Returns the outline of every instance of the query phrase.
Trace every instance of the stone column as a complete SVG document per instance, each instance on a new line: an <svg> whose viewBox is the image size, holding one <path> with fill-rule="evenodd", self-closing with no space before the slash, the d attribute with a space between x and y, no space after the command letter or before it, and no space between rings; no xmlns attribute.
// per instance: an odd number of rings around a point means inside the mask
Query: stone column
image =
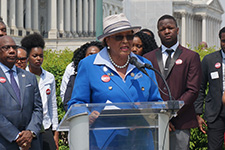
<svg viewBox="0 0 225 150"><path fill-rule="evenodd" d="M26 0L26 6L25 11L26 9L25 20L25 26L27 34L32 33L31 24L31 0Z"/></svg>
<svg viewBox="0 0 225 150"><path fill-rule="evenodd" d="M18 5L17 10L17 20L18 34L20 36L25 36L26 34L26 32L24 28L24 11L23 13L24 9L24 5L23 4L24 0L17 0L17 7Z"/></svg>
<svg viewBox="0 0 225 150"><path fill-rule="evenodd" d="M82 0L78 0L78 15L77 13L78 21L78 35L81 36L82 36L82 13L83 15L82 10L83 10L82 7Z"/></svg>
<svg viewBox="0 0 225 150"><path fill-rule="evenodd" d="M182 12L182 23L181 36L181 45L186 46L186 13L184 12Z"/></svg>
<svg viewBox="0 0 225 150"><path fill-rule="evenodd" d="M50 15L49 22L50 23L49 26L50 30L48 32L48 38L51 39L56 39L57 37L57 1L55 0L49 0L49 17Z"/></svg>
<svg viewBox="0 0 225 150"><path fill-rule="evenodd" d="M71 21L70 16L70 12L71 14L70 9L70 0L65 0L65 9L66 7L65 12L65 29L66 37L71 37L71 33L70 28L71 30L70 25Z"/></svg>
<svg viewBox="0 0 225 150"><path fill-rule="evenodd" d="M59 0L58 3L58 23L59 37L64 37L65 36L64 31L64 0Z"/></svg>
<svg viewBox="0 0 225 150"><path fill-rule="evenodd" d="M18 36L18 30L16 26L16 1L14 0L10 0L10 6L9 17L10 31L10 35Z"/></svg>
<svg viewBox="0 0 225 150"><path fill-rule="evenodd" d="M88 10L88 4L87 0L83 0L83 6L84 10L83 13L84 11L83 16L83 22L84 20L83 28L84 26L83 30L84 36L88 36L88 26L89 24L88 19L89 15Z"/></svg>
<svg viewBox="0 0 225 150"><path fill-rule="evenodd" d="M207 27L206 22L207 24L206 19L206 14L202 15L202 41L206 41L206 32L207 34L206 27Z"/></svg>
<svg viewBox="0 0 225 150"><path fill-rule="evenodd" d="M95 18L94 14L95 14L94 4L94 0L89 0L89 6L90 14L89 19L90 17L89 21L90 19L89 25L89 27L90 31L89 29L90 36L94 36L94 22Z"/></svg>
<svg viewBox="0 0 225 150"><path fill-rule="evenodd" d="M33 4L33 8L32 6L33 10L33 16L32 20L33 24L33 31L39 33L40 33L39 28L39 15L38 10L39 4L38 0L32 0Z"/></svg>
<svg viewBox="0 0 225 150"><path fill-rule="evenodd" d="M1 1L1 5L0 6L1 6L0 10L1 12L1 16L5 24L6 24L7 32L8 36L10 33L10 29L8 25L7 12L7 0L1 0L0 3Z"/></svg>
<svg viewBox="0 0 225 150"><path fill-rule="evenodd" d="M76 37L77 37L76 28L77 26L76 25L77 21L76 23L76 16L77 18L76 13L76 0L72 0L71 5L72 6L71 9L72 9L71 12L71 31L73 36Z"/></svg>

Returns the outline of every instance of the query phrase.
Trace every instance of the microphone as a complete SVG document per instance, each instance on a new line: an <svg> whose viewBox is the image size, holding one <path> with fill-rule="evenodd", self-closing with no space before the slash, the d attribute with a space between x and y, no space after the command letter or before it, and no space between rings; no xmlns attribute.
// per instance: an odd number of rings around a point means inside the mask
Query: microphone
<svg viewBox="0 0 225 150"><path fill-rule="evenodd" d="M145 68L145 64L143 64L139 62L138 62L136 57L132 56L129 61L129 63L137 67L137 69L138 69L148 76L149 76L146 71Z"/></svg>
<svg viewBox="0 0 225 150"><path fill-rule="evenodd" d="M150 69L157 73L163 81L163 82L165 85L167 89L169 98L168 104L168 108L174 110L178 110L179 109L179 105L178 101L174 100L172 100L172 97L170 89L166 81L162 75L159 71L152 67L153 66L147 63L143 64L137 61L137 58L133 56L132 58L131 56L129 63L137 67L137 68L148 76L149 76L146 71L145 68ZM171 112L174 113L173 111Z"/></svg>

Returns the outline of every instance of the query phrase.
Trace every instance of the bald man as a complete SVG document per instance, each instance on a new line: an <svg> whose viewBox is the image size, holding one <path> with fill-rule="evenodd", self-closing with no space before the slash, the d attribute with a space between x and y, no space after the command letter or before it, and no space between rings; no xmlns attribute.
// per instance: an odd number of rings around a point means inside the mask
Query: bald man
<svg viewBox="0 0 225 150"><path fill-rule="evenodd" d="M5 35L5 36L0 37L0 123L0 150L18 150L20 146L23 150L27 150L31 147L31 150L41 150L40 142L37 138L41 128L43 118L43 114L42 103L36 77L32 74L22 69L16 67L15 63L17 59L17 47L14 40L9 36Z"/></svg>

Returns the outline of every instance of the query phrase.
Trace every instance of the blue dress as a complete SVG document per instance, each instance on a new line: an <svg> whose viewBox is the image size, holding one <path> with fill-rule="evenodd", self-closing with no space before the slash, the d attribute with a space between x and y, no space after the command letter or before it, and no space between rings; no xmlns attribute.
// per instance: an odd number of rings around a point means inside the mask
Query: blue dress
<svg viewBox="0 0 225 150"><path fill-rule="evenodd" d="M74 104L91 103L106 103L107 100L113 103L128 102L141 102L158 101L162 101L160 94L158 90L155 74L152 70L146 70L151 78L146 75L140 71L134 66L129 64L124 80L120 77L115 68L111 63L108 56L106 47L97 54L89 56L80 61L78 68L78 73L75 82L73 90L71 99L68 103L68 107ZM94 137L95 141L91 141L91 145L95 143L97 149L110 149L111 146L115 148L117 144L118 145L123 144L114 139L123 139L126 137L133 137L132 133L135 133L135 136L139 136L146 137L141 134L142 131L136 133L128 131L109 130L105 131L94 131L89 134ZM130 56L138 57L137 58L139 62L151 64L151 62L144 58L131 53ZM146 135L150 138L153 136L145 131ZM154 147L151 143L152 146L148 146L148 149L154 149ZM128 142L123 140L123 143Z"/></svg>

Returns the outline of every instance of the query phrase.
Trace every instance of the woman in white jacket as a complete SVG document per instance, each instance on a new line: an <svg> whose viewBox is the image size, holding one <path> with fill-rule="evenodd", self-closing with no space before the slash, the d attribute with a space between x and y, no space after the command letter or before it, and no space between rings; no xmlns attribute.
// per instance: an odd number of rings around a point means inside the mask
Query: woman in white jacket
<svg viewBox="0 0 225 150"><path fill-rule="evenodd" d="M21 45L27 49L28 61L29 65L26 69L26 70L31 72L31 73L35 74L39 85L39 89L41 94L43 109L43 126L44 130L42 134L43 146L43 150L54 150L58 149L58 133L56 129L58 125L58 117L57 108L56 95L55 80L54 75L47 71L42 68L41 66L43 62L43 49L45 44L44 40L40 34L35 33L27 36L22 39L21 44Z"/></svg>

